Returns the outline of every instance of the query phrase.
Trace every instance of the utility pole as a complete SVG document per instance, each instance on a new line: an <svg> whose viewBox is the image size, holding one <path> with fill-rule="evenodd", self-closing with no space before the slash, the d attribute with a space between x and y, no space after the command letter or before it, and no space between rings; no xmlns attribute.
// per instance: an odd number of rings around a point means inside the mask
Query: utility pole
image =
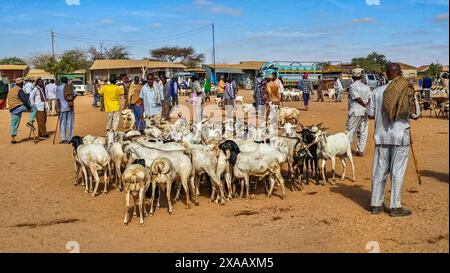
<svg viewBox="0 0 450 273"><path fill-rule="evenodd" d="M100 43L100 55L103 60L103 43Z"/></svg>
<svg viewBox="0 0 450 273"><path fill-rule="evenodd" d="M217 82L216 73L216 65L215 48L215 27L213 22L212 24L212 34L213 50L213 65L214 75L213 73L214 77L214 82Z"/></svg>
<svg viewBox="0 0 450 273"><path fill-rule="evenodd" d="M54 29L51 29L51 33L52 45L52 53L53 61L57 60L55 58L55 46L54 42L55 34L53 30Z"/></svg>

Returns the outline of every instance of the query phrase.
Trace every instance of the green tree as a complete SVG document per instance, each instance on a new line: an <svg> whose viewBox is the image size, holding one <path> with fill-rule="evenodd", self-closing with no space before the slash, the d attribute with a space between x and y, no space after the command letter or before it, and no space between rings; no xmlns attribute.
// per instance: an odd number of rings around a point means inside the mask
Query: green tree
<svg viewBox="0 0 450 273"><path fill-rule="evenodd" d="M4 58L0 60L0 64L7 65L7 64L12 65L26 65L27 63L22 59L18 57L13 56L11 57Z"/></svg>
<svg viewBox="0 0 450 273"><path fill-rule="evenodd" d="M440 74L442 70L442 66L440 64L436 64L432 63L433 64L430 64L428 69L427 74L432 77L438 77Z"/></svg>
<svg viewBox="0 0 450 273"><path fill-rule="evenodd" d="M163 47L161 48L150 50L151 58L149 59L153 59L166 62L177 63L182 63L188 67L193 68L198 66L204 62L205 58L204 54L200 54L196 53L193 47Z"/></svg>
<svg viewBox="0 0 450 273"><path fill-rule="evenodd" d="M385 72L385 68L386 66L389 62L384 55L376 53L377 52L373 52L366 57L353 58L352 61L352 65L357 66L365 70L366 73L370 73L379 74Z"/></svg>

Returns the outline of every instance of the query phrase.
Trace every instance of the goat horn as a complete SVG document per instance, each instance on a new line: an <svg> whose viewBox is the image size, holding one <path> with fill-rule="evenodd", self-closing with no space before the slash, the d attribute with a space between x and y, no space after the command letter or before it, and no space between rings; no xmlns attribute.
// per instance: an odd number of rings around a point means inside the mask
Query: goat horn
<svg viewBox="0 0 450 273"><path fill-rule="evenodd" d="M159 170L159 164L161 160L159 159L157 160L155 160L152 165L151 170L153 174L157 174Z"/></svg>
<svg viewBox="0 0 450 273"><path fill-rule="evenodd" d="M160 167L161 173L165 174L169 173L170 169L170 164L168 160L166 158L165 160L161 160Z"/></svg>

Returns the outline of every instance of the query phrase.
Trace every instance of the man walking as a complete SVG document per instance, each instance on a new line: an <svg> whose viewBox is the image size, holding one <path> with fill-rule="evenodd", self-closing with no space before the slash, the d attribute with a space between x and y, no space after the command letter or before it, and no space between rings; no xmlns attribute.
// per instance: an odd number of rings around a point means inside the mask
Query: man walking
<svg viewBox="0 0 450 273"><path fill-rule="evenodd" d="M236 95L233 91L232 83L232 79L230 77L229 79L225 81L225 85L224 92L223 97L224 95L224 102L226 113L226 119L228 120L233 118L233 116L232 112L234 108L235 103Z"/></svg>
<svg viewBox="0 0 450 273"><path fill-rule="evenodd" d="M77 95L72 85L68 83L68 79L65 77L61 77L61 84L57 88L56 99L57 97L57 109L59 113L59 124L61 140L60 144L66 144L70 142L72 138L73 134L74 126L74 101Z"/></svg>
<svg viewBox="0 0 450 273"><path fill-rule="evenodd" d="M418 119L420 115L420 108L418 103L417 94L413 94L414 90L409 86L407 80L403 78L401 68L398 63L390 63L387 67L387 76L389 80L389 84L376 88L373 92L372 97L367 110L367 113L370 117L375 119L375 131L374 135L375 145L372 179L372 196L371 200L372 214L378 214L382 213L383 209L385 187L388 174L390 174L391 187L390 210L390 216L394 217L398 217L411 215L411 211L402 208L401 199L402 188L409 155L410 135L410 118Z"/></svg>
<svg viewBox="0 0 450 273"><path fill-rule="evenodd" d="M226 81L224 76L220 76L220 80L218 84L218 92L217 97L222 98L224 93Z"/></svg>
<svg viewBox="0 0 450 273"><path fill-rule="evenodd" d="M49 138L46 128L47 114L45 107L46 99L44 92L44 83L42 79L37 79L36 81L35 88L31 92L29 98L30 104L36 111L36 118L38 126L38 134L39 140L44 140Z"/></svg>
<svg viewBox="0 0 450 273"><path fill-rule="evenodd" d="M29 104L29 100L23 89L24 84L22 78L17 78L15 81L15 85L8 93L7 98L9 106L9 110L11 115L11 122L10 127L11 143L16 145L17 141L16 138L18 129L21 119L22 113L25 112L31 111L27 125L31 130L35 130L33 124L36 117L36 110Z"/></svg>
<svg viewBox="0 0 450 273"><path fill-rule="evenodd" d="M170 91L172 99L172 107L177 107L178 105L178 96L179 88L180 90L179 84L176 77L173 77L170 83Z"/></svg>
<svg viewBox="0 0 450 273"><path fill-rule="evenodd" d="M210 82L209 78L205 78L204 88L205 98L205 102L210 102L211 86L211 80Z"/></svg>
<svg viewBox="0 0 450 273"><path fill-rule="evenodd" d="M305 109L307 111L308 111L309 103L309 101L313 88L311 81L308 78L308 73L304 73L303 78L301 82L301 87L303 98Z"/></svg>
<svg viewBox="0 0 450 273"><path fill-rule="evenodd" d="M342 102L343 90L344 92L343 87L341 81L339 77L336 77L335 80L336 102Z"/></svg>
<svg viewBox="0 0 450 273"><path fill-rule="evenodd" d="M49 84L46 85L45 88L46 103L47 111L47 115L54 116L56 115L56 91L57 87L54 79L52 79Z"/></svg>
<svg viewBox="0 0 450 273"><path fill-rule="evenodd" d="M348 108L348 113L347 117L346 128L349 137L350 143L353 143L355 132L358 140L356 155L359 156L363 156L367 138L368 134L368 128L369 126L368 117L366 113L366 110L371 97L371 88L363 83L362 84L363 70L364 69L358 68L352 70L352 76L353 82L350 87L349 91Z"/></svg>
<svg viewBox="0 0 450 273"><path fill-rule="evenodd" d="M104 86L98 93L103 96L105 111L107 114L106 132L113 131L117 131L119 123L120 115L120 96L124 94L124 90L117 85L116 84L117 80L115 76L110 76L110 84Z"/></svg>
<svg viewBox="0 0 450 273"><path fill-rule="evenodd" d="M255 95L253 95L256 106L258 110L258 115L261 116L263 112L264 114L265 108L266 104L267 106L266 86L266 82L262 77L261 73L258 73L255 81L254 94Z"/></svg>
<svg viewBox="0 0 450 273"><path fill-rule="evenodd" d="M318 85L317 94L317 98L316 102L320 102L318 101L324 102L324 96L323 91L326 90L326 83L322 80L322 76L320 74L318 77Z"/></svg>
<svg viewBox="0 0 450 273"><path fill-rule="evenodd" d="M422 87L423 91L425 100L429 101L431 99L430 95L430 91L432 87L433 83L432 79L428 76L430 75L426 75L424 79L423 78Z"/></svg>
<svg viewBox="0 0 450 273"><path fill-rule="evenodd" d="M165 76L162 76L161 79L163 87L163 99L162 103L163 111L163 117L166 121L170 121L170 115L171 101L171 97L170 88L171 88L170 84Z"/></svg>
<svg viewBox="0 0 450 273"><path fill-rule="evenodd" d="M204 101L203 85L201 84L199 78L195 74L192 78L193 84L192 91L191 91L194 96L195 99L193 103L194 109L194 123L198 123L201 122L202 118L203 105Z"/></svg>

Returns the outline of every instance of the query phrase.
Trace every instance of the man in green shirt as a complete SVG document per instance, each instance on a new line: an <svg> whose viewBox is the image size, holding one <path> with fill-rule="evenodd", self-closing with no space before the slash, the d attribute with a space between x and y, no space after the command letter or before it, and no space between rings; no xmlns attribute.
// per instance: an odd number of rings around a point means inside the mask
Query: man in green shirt
<svg viewBox="0 0 450 273"><path fill-rule="evenodd" d="M210 102L211 85L210 79L206 77L204 85L205 101Z"/></svg>

